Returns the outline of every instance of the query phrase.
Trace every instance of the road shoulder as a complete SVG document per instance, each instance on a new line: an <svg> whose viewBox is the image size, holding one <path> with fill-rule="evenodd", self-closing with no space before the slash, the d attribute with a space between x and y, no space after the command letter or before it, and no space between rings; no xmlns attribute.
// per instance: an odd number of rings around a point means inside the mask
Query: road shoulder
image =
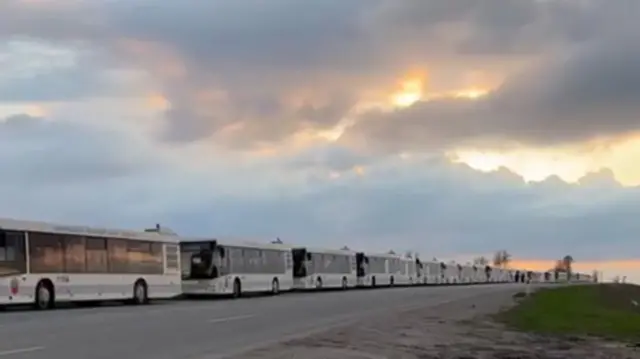
<svg viewBox="0 0 640 359"><path fill-rule="evenodd" d="M521 359L536 358L544 359L625 358L640 358L639 353L627 348L595 340L579 340L513 331L493 320L494 314L514 306L514 291L499 290L494 293L483 293L476 296L429 307L389 313L306 337L290 340L235 356L234 359L273 359L296 358L313 359L330 358L353 359L412 358L430 359L463 358L517 358Z"/></svg>

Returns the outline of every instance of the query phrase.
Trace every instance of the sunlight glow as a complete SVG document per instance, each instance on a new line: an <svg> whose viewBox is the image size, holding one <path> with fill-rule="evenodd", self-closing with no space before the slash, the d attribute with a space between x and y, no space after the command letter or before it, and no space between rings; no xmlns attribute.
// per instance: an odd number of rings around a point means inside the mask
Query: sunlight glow
<svg viewBox="0 0 640 359"><path fill-rule="evenodd" d="M409 107L419 101L420 101L423 95L423 80L419 78L412 78L402 82L400 86L400 90L392 95L391 101L393 105L397 107L404 108Z"/></svg>
<svg viewBox="0 0 640 359"><path fill-rule="evenodd" d="M410 77L401 81L399 88L396 92L392 93L390 101L391 105L396 108L406 108L411 106L420 101L429 101L441 99L452 98L474 100L481 98L489 94L490 90L478 87L472 87L465 89L441 92L430 92L426 90L426 81L424 76L420 77Z"/></svg>
<svg viewBox="0 0 640 359"><path fill-rule="evenodd" d="M489 93L489 90L484 89L472 88L473 89L468 89L460 91L453 93L453 97L458 98L464 98L473 100L478 99L485 96Z"/></svg>
<svg viewBox="0 0 640 359"><path fill-rule="evenodd" d="M576 145L540 149L532 148L522 148L503 151L488 151L465 149L459 149L452 151L447 154L450 160L457 163L464 163L479 171L486 172L498 171L502 166L523 177L524 181L531 182L543 181L551 176L557 176L567 183L579 183L585 175L605 169L610 169L613 173L617 182L624 186L640 186L640 169L637 165L637 159L640 155L640 133L620 136L615 138L599 139Z"/></svg>
<svg viewBox="0 0 640 359"><path fill-rule="evenodd" d="M564 181L570 183L577 183L584 175L597 168L592 168L591 164L586 157L582 156L568 154L564 155L554 151L546 150L522 149L502 153L489 151L457 151L450 155L453 162L468 164L472 168L484 172L491 172L499 170L501 168L506 168L515 173L523 177L526 182L536 182L543 181L549 177L555 175Z"/></svg>

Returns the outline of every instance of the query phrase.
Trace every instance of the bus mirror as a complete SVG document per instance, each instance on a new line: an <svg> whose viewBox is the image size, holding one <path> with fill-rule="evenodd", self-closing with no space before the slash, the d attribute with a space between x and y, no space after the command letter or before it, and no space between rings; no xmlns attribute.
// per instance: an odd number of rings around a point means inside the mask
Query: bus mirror
<svg viewBox="0 0 640 359"><path fill-rule="evenodd" d="M312 254L310 253L306 253L306 258L309 262L310 261L312 260Z"/></svg>
<svg viewBox="0 0 640 359"><path fill-rule="evenodd" d="M0 247L6 247L6 232L4 230L0 230Z"/></svg>
<svg viewBox="0 0 640 359"><path fill-rule="evenodd" d="M218 251L220 255L221 258L225 258L225 251L223 247L218 247Z"/></svg>

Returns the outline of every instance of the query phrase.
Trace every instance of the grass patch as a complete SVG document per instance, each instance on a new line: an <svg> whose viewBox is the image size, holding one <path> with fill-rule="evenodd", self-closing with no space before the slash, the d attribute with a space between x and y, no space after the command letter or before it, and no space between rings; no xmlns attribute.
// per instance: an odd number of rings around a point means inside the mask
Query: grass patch
<svg viewBox="0 0 640 359"><path fill-rule="evenodd" d="M519 304L512 308L499 314L498 319L513 328L521 330L548 334L581 335L597 336L611 339L636 342L640 341L640 306L634 305L633 301L640 303L640 286L625 284L601 284L597 285L578 285L547 289L543 289L526 298L522 298Z"/></svg>

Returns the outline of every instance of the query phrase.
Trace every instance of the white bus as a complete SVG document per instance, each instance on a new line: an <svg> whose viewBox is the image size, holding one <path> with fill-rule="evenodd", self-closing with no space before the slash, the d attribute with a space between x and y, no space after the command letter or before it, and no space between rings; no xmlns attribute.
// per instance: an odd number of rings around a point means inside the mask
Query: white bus
<svg viewBox="0 0 640 359"><path fill-rule="evenodd" d="M409 257L402 257L397 255L393 257L388 259L388 265L389 269L391 285L412 285L417 282L417 278L416 263L414 259Z"/></svg>
<svg viewBox="0 0 640 359"><path fill-rule="evenodd" d="M423 262L416 256L415 261L415 266L416 276L415 285L427 285L428 283L428 268L427 263Z"/></svg>
<svg viewBox="0 0 640 359"><path fill-rule="evenodd" d="M469 264L464 264L466 265L462 265L462 269L460 275L460 279L459 283L463 284L472 283L473 283L476 274L475 270L473 266Z"/></svg>
<svg viewBox="0 0 640 359"><path fill-rule="evenodd" d="M455 263L451 262L446 264L446 268L444 270L444 283L449 284L459 284L461 279L462 269L462 265Z"/></svg>
<svg viewBox="0 0 640 359"><path fill-rule="evenodd" d="M94 302L110 300L125 300L144 305L149 299L177 297L180 293L180 268L177 237L153 233L59 225L27 221L0 219L0 305L33 303L37 309L50 309L58 302Z"/></svg>
<svg viewBox="0 0 640 359"><path fill-rule="evenodd" d="M294 272L293 270L294 288L299 289L333 289L338 288L345 289L357 286L358 280L356 262L356 253L347 249L341 250L318 249L303 247L292 248Z"/></svg>
<svg viewBox="0 0 640 359"><path fill-rule="evenodd" d="M439 284L444 283L443 263L431 260L432 261L426 261L422 263L424 276L425 284Z"/></svg>
<svg viewBox="0 0 640 359"><path fill-rule="evenodd" d="M390 286L394 284L394 277L390 272L388 263L390 259L395 259L396 255L386 254L366 254L362 252L356 253L356 259L358 279L358 285L365 287Z"/></svg>
<svg viewBox="0 0 640 359"><path fill-rule="evenodd" d="M182 290L184 295L232 295L239 298L243 293L250 293L269 292L275 295L283 291L290 291L293 286L293 269L291 247L281 244L267 244L214 239L210 240L182 240L180 244L183 267L182 272Z"/></svg>

